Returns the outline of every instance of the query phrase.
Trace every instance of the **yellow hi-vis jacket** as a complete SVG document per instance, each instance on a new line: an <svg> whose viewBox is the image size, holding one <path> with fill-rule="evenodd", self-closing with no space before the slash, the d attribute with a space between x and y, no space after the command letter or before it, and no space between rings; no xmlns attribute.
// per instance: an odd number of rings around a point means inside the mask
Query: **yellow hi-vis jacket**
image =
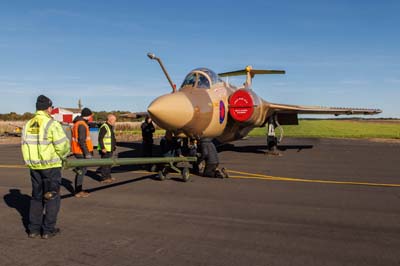
<svg viewBox="0 0 400 266"><path fill-rule="evenodd" d="M70 145L67 137L59 122L52 119L51 116L44 111L37 111L34 117L26 123L22 131L21 142L22 155L26 165L30 168L35 170L39 170L60 167L62 166L62 160L70 153Z"/></svg>
<svg viewBox="0 0 400 266"><path fill-rule="evenodd" d="M99 130L100 133L101 128L105 127L107 132L104 137L103 139L104 147L108 153L112 151L112 141L111 130L108 124L107 123L103 123L105 124L102 124ZM98 145L98 149L100 152L101 148L101 146L99 143ZM100 138L98 142L100 143Z"/></svg>

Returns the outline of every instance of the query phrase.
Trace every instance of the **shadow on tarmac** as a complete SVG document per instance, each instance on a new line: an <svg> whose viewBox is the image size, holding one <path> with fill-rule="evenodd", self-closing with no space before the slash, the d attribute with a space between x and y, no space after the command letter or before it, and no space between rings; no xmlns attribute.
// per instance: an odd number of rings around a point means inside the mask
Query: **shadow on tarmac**
<svg viewBox="0 0 400 266"><path fill-rule="evenodd" d="M119 182L114 183L98 187L89 189L86 189L87 192L92 193L98 191L115 187L132 183L142 181L148 179L155 179L156 175L152 174L150 175L149 175L137 178ZM64 199L74 197L74 193L69 193L71 194L63 195L62 194L61 199Z"/></svg>
<svg viewBox="0 0 400 266"><path fill-rule="evenodd" d="M119 142L118 141L117 146L127 148L129 148L129 150L117 153L118 158L129 158L142 157L143 155L142 148L142 144L137 142ZM151 167L151 165L123 165L125 166L121 166L113 167L112 170L113 173L117 173L124 172L142 170L149 170ZM158 145L153 144L153 147L152 152L153 156L160 156L161 152L160 151L160 146Z"/></svg>
<svg viewBox="0 0 400 266"><path fill-rule="evenodd" d="M228 143L220 146L217 148L218 152L229 151L244 153L268 154L267 153L267 145L255 145L241 146L237 146ZM299 152L304 149L311 149L315 146L311 145L279 145L278 144L277 149L281 151L292 150L297 150L297 152Z"/></svg>
<svg viewBox="0 0 400 266"><path fill-rule="evenodd" d="M61 186L62 186L71 193L75 193L74 192L73 182L65 178L62 178L61 182Z"/></svg>
<svg viewBox="0 0 400 266"><path fill-rule="evenodd" d="M304 149L311 149L315 146L313 145L279 145L277 146L278 150L282 151L291 150L297 150L297 152L299 152Z"/></svg>
<svg viewBox="0 0 400 266"><path fill-rule="evenodd" d="M11 208L12 208L16 209L19 213L21 217L22 223L27 233L28 232L29 216L30 202L31 198L30 196L25 194L21 194L21 193L20 189L10 189L8 194L3 197L5 203Z"/></svg>

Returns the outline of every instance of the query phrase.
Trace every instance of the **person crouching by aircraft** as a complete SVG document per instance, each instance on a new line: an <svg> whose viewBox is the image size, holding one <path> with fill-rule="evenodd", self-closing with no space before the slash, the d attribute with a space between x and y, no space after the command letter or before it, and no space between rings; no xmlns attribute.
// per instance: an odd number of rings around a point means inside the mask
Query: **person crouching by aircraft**
<svg viewBox="0 0 400 266"><path fill-rule="evenodd" d="M71 145L72 152L77 159L89 159L93 158L93 146L92 141L90 137L90 133L88 123L89 120L93 115L92 111L88 108L83 108L81 112L81 116L77 116L73 122ZM75 197L81 198L89 196L89 192L83 190L83 180L85 175L87 171L87 167L77 167L75 170L76 174L75 179Z"/></svg>
<svg viewBox="0 0 400 266"><path fill-rule="evenodd" d="M98 148L101 158L112 158L113 154L116 149L116 140L114 130L115 125L116 121L116 116L112 114L107 115L107 120L100 128L98 138ZM116 180L115 178L111 177L111 166L102 166L100 169L102 176L102 182L106 183L110 183Z"/></svg>
<svg viewBox="0 0 400 266"><path fill-rule="evenodd" d="M205 165L203 173L203 176L210 177L224 178L228 177L224 168L220 169L217 168L219 164L219 160L217 151L215 146L213 143L211 138L202 138L200 143L201 147L201 155L198 161L200 162L204 160L205 161Z"/></svg>
<svg viewBox="0 0 400 266"><path fill-rule="evenodd" d="M147 115L144 122L141 124L142 136L142 153L143 157L152 157L153 141L153 133L155 132L155 128L152 122L152 119Z"/></svg>
<svg viewBox="0 0 400 266"><path fill-rule="evenodd" d="M66 158L70 151L70 147L68 139L59 122L53 120L50 114L53 108L51 100L44 95L40 95L37 99L35 116L25 124L22 132L21 143L22 154L26 165L30 168L30 173L32 184L32 194L29 213L29 230L28 237L33 238L39 238L42 230L42 238L47 239L55 236L60 233L60 229L55 227L60 206L60 192L62 160Z"/></svg>
<svg viewBox="0 0 400 266"><path fill-rule="evenodd" d="M175 156L176 144L173 137L172 132L168 131L166 131L165 136L161 138L160 143L161 155L164 157L173 157Z"/></svg>

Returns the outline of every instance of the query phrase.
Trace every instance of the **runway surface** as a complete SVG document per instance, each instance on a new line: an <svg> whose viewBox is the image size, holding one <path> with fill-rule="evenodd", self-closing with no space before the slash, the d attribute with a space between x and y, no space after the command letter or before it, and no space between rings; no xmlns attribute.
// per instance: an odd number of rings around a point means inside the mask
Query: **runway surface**
<svg viewBox="0 0 400 266"><path fill-rule="evenodd" d="M31 188L28 169L19 167L22 163L19 145L0 145L0 192L3 199L0 203L0 259L1 266L35 265L225 265L400 265L400 144L390 143L378 143L361 140L303 139L286 139L280 147L282 156L265 155L264 138L251 138L220 147L220 164L228 169L232 178L224 180L194 176L186 183L180 181L178 175L171 175L172 180L156 181L153 174L134 167L122 167L114 169L117 181L108 185L98 183L94 172L89 173L91 177L86 177L84 186L92 191L90 197L85 199L74 198L67 189L74 176L73 171L65 170L62 191L63 197L58 225L63 233L51 240L27 239L24 226L28 213ZM122 158L140 154L138 143L121 143L117 150Z"/></svg>

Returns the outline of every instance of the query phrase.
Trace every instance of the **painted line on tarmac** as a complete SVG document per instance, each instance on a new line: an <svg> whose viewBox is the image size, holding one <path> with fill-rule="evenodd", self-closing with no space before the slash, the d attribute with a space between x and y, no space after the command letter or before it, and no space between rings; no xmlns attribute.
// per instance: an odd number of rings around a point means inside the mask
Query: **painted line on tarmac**
<svg viewBox="0 0 400 266"><path fill-rule="evenodd" d="M0 165L0 168L28 168L24 165Z"/></svg>
<svg viewBox="0 0 400 266"><path fill-rule="evenodd" d="M360 182L346 181L324 180L305 179L299 178L280 177L276 176L272 176L260 174L250 173L232 170L226 170L230 173L238 174L240 175L230 175L231 178L252 179L267 180L276 181L297 182L314 183L331 184L354 185L370 186L381 187L400 187L400 184L375 183L369 182Z"/></svg>
<svg viewBox="0 0 400 266"><path fill-rule="evenodd" d="M312 183L331 184L354 185L370 186L381 187L400 187L400 184L377 183L367 182L342 181L328 180L305 179L299 178L294 178L274 176L252 173L238 171L232 170L226 170L230 173L238 174L240 175L230 175L230 178L247 179L252 179L265 180L276 181L295 182ZM24 165L0 165L0 168L19 169L28 168ZM156 174L155 172L139 171L133 171L133 173L142 174ZM180 175L172 172L168 174L175 174Z"/></svg>

